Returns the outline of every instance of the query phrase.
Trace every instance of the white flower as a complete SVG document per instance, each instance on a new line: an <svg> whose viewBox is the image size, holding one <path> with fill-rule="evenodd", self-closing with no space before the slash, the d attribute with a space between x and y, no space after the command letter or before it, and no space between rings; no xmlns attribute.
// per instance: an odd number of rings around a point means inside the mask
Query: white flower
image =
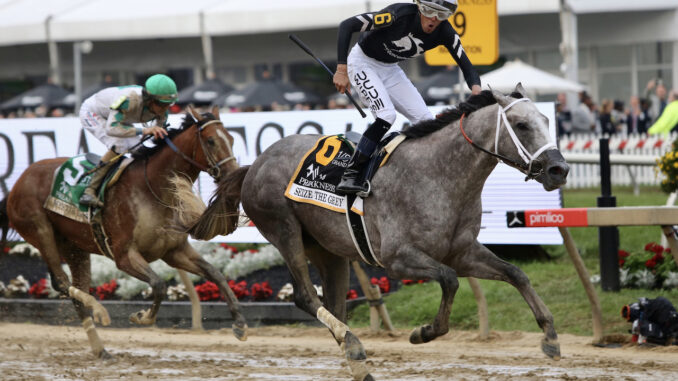
<svg viewBox="0 0 678 381"><path fill-rule="evenodd" d="M27 293L30 288L30 285L26 279L21 275L16 278L10 280L9 284L6 288L6 292L10 296L16 293Z"/></svg>
<svg viewBox="0 0 678 381"><path fill-rule="evenodd" d="M637 277L637 286L643 288L647 288L649 289L653 287L655 283L655 276L652 272L647 269L644 269L634 274L635 277Z"/></svg>
<svg viewBox="0 0 678 381"><path fill-rule="evenodd" d="M105 256L93 254L90 255L91 267L91 279L90 286L95 287L107 283L114 279L118 280L118 279L129 276L118 269L114 261Z"/></svg>
<svg viewBox="0 0 678 381"><path fill-rule="evenodd" d="M39 252L36 248L31 245L27 243L22 243L14 246L9 252L9 254L22 255L36 256L40 256Z"/></svg>
<svg viewBox="0 0 678 381"><path fill-rule="evenodd" d="M293 287L291 283L286 283L280 290L275 298L281 301L291 301L293 298L293 294L294 292Z"/></svg>
<svg viewBox="0 0 678 381"><path fill-rule="evenodd" d="M6 288L5 284L1 281L0 282L0 294L4 294L6 290Z"/></svg>
<svg viewBox="0 0 678 381"><path fill-rule="evenodd" d="M669 272L666 277L666 278L663 283L663 287L669 288L678 287L678 272Z"/></svg>
<svg viewBox="0 0 678 381"><path fill-rule="evenodd" d="M592 284L596 284L600 283L601 280L601 276L598 274L596 274L590 277L590 281Z"/></svg>
<svg viewBox="0 0 678 381"><path fill-rule="evenodd" d="M183 300L188 299L188 294L184 285L185 284L179 284L177 285L168 287L167 291L168 299L172 301Z"/></svg>
<svg viewBox="0 0 678 381"><path fill-rule="evenodd" d="M629 269L620 269L620 274L619 272L620 279L620 283L622 287L630 287L634 286L635 281L636 277L634 274L629 274Z"/></svg>
<svg viewBox="0 0 678 381"><path fill-rule="evenodd" d="M135 278L128 277L126 278L121 278L116 280L118 286L114 294L124 300L129 300L147 288L148 288L148 284L139 280Z"/></svg>

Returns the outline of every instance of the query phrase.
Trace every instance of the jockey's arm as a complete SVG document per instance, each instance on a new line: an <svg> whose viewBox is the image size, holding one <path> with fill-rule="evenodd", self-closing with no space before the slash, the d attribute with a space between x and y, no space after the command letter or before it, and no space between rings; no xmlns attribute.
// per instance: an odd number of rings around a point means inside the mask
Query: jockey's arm
<svg viewBox="0 0 678 381"><path fill-rule="evenodd" d="M337 68L333 80L335 86L340 93L344 93L346 91L350 91L350 83L347 71L347 58L352 34L356 32L363 32L386 27L392 24L394 17L390 12L380 11L382 12L372 12L360 14L346 19L340 23L338 32L337 53Z"/></svg>
<svg viewBox="0 0 678 381"><path fill-rule="evenodd" d="M480 78L462 46L460 38L456 32L452 29L452 34L449 39L447 44L445 45L453 58L459 66L463 73L467 84L473 95L479 94L481 91L481 83Z"/></svg>

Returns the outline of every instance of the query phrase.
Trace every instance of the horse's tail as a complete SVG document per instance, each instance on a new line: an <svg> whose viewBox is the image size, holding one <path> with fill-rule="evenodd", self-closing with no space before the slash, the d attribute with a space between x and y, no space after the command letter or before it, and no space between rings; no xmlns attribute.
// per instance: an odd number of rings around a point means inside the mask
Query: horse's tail
<svg viewBox="0 0 678 381"><path fill-rule="evenodd" d="M0 238L0 249L5 247L7 237L9 229L9 219L7 211L7 197L6 197L0 201L0 231L2 232Z"/></svg>
<svg viewBox="0 0 678 381"><path fill-rule="evenodd" d="M243 166L229 174L220 180L217 189L211 199L208 206L203 214L189 227L186 230L193 238L201 240L208 240L217 235L227 235L234 231L238 226L239 219L240 215L239 210L239 206L241 198L241 190L244 179L250 167L248 166Z"/></svg>

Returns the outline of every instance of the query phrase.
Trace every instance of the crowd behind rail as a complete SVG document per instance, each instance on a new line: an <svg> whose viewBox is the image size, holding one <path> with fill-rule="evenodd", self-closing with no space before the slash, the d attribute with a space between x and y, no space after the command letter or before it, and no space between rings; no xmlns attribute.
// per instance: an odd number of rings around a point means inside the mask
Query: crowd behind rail
<svg viewBox="0 0 678 381"><path fill-rule="evenodd" d="M607 136L610 140L610 153L658 157L672 148L671 144L678 136L678 90L668 90L660 80L650 80L641 96L631 96L627 102L619 99L603 99L598 103L586 92L579 93L579 103L573 106L567 105L567 97L565 93L557 94L556 101L557 128L559 139L559 146L563 153L598 153L598 138ZM233 112L344 109L354 107L346 97L337 93L313 103L279 104L275 102L263 105L243 107L224 107L224 111ZM612 185L657 185L661 180L654 167L638 165L614 165L612 169ZM48 107L44 104L36 107L0 111L0 119L75 116L72 109L61 107ZM574 164L566 187L571 188L594 187L599 185L599 165L585 164ZM169 111L175 113L183 112L185 104L174 104Z"/></svg>

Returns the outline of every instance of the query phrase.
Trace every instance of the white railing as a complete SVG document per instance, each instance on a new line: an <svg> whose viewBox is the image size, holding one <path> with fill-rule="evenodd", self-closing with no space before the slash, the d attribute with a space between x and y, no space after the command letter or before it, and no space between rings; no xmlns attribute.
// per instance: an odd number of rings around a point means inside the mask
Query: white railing
<svg viewBox="0 0 678 381"><path fill-rule="evenodd" d="M670 136L658 135L616 135L609 137L609 146L611 162L611 185L632 186L637 190L639 185L659 185L662 178L657 174L655 162L658 158L671 149L672 142L678 135L674 133ZM596 187L600 186L599 145L599 140L603 135L589 134L591 135L580 135L564 136L559 139L559 147L571 168L566 188L577 188Z"/></svg>

